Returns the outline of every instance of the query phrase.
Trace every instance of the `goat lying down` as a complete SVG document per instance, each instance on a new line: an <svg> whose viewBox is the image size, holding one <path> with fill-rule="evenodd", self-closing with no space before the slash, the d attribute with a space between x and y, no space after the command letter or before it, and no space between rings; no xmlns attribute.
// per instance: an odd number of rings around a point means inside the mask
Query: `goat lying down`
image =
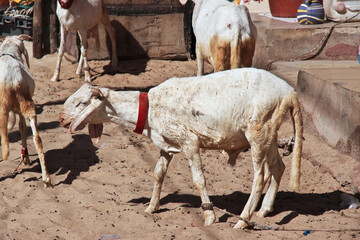
<svg viewBox="0 0 360 240"><path fill-rule="evenodd" d="M286 114L290 110L294 124L295 142L291 174L290 186L295 190L299 189L300 179L300 166L302 146L302 119L296 92L283 80L266 71L253 68L243 68L219 72L200 77L172 78L151 89L148 94L148 105L147 114L143 114L144 102L141 100L145 94L138 91L113 91L106 88L100 88L85 84L66 100L59 118L62 126L69 126L71 134L84 128L87 124L91 137L99 140L103 129L101 123L110 122L137 129L138 134L139 120L144 119L143 115L147 116L144 126L143 134L149 137L160 150L160 156L154 171L155 184L150 204L145 211L151 214L159 209L160 193L167 169L174 153L184 152L189 162L193 177L193 181L200 194L205 217L205 225L211 225L215 220L215 215L206 188L202 164L199 152L200 148L209 149L223 149L229 154L229 164L233 166L239 153L250 146L254 168L254 177L252 190L249 198L241 214L241 219L234 228L243 228L247 226L259 200L265 184L270 180L270 184L258 215L263 217L273 210L273 206L281 178L285 167L279 154L277 144L277 132Z"/></svg>
<svg viewBox="0 0 360 240"><path fill-rule="evenodd" d="M22 150L21 157L25 164L30 164L26 140L27 135L25 118L29 120L37 153L39 157L40 163L42 170L42 179L46 187L51 186L51 181L46 168L42 142L37 129L37 118L35 110L35 106L32 98L35 88L35 83L31 75L26 68L23 63L22 55L24 55L26 62L29 68L29 59L27 51L23 43L23 40L27 40L32 37L24 35L9 37L6 38L0 47L0 104L0 117L1 139L2 156L3 160L7 160L9 155L8 125L11 130L15 123L15 114L19 114L19 129L22 141Z"/></svg>

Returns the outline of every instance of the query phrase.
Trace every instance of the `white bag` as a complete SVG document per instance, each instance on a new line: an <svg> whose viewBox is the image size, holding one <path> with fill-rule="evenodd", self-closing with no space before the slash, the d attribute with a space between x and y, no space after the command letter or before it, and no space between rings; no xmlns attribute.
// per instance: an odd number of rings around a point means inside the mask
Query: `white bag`
<svg viewBox="0 0 360 240"><path fill-rule="evenodd" d="M323 3L327 19L332 21L339 22L347 20L356 15L358 15L356 17L350 20L351 21L360 21L360 0L324 0Z"/></svg>

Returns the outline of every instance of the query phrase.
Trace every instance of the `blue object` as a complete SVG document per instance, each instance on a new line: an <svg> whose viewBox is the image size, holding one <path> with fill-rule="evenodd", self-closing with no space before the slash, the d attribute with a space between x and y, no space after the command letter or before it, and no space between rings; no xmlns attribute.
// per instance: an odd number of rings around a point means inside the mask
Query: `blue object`
<svg viewBox="0 0 360 240"><path fill-rule="evenodd" d="M304 236L308 236L306 235L310 234L310 230L306 230L303 234Z"/></svg>
<svg viewBox="0 0 360 240"><path fill-rule="evenodd" d="M325 14L323 6L319 3L319 0L304 0L304 1L299 7L297 13L297 19L299 24L309 25L312 24L319 24L324 22L325 20Z"/></svg>

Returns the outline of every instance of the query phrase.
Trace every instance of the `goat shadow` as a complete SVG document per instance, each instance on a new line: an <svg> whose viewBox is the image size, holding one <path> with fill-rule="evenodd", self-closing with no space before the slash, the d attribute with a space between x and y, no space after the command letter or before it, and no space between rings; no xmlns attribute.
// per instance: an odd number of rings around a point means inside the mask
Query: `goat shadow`
<svg viewBox="0 0 360 240"><path fill-rule="evenodd" d="M275 216L280 213L289 211L291 212L280 221L276 223L279 225L288 224L292 219L296 218L299 214L317 216L321 215L328 211L339 211L344 208L339 206L341 198L342 191L337 190L329 193L303 193L287 192L281 191L277 194L274 205L274 211L267 216ZM214 195L209 197L210 199L216 207L227 210L230 214L240 215L250 195L239 191L234 191L233 193L225 195L219 196ZM165 212L171 210L162 206L168 203L179 203L183 207L200 208L201 204L201 200L199 196L188 194L181 194L177 191L168 195L160 199L160 209L156 212ZM141 197L139 198L132 199L127 203L146 204L150 202L150 198ZM226 213L219 217L219 222L226 222L230 216ZM263 193L256 210L260 209L264 195Z"/></svg>
<svg viewBox="0 0 360 240"><path fill-rule="evenodd" d="M68 174L65 180L58 182L55 186L62 184L66 184L70 185L80 174L82 172L87 172L91 166L92 166L100 162L96 152L98 148L94 146L89 135L85 134L72 135L73 141L63 148L55 149L47 151L45 156L47 169L50 175L51 174L61 175Z"/></svg>
<svg viewBox="0 0 360 240"><path fill-rule="evenodd" d="M57 149L53 149L45 152L45 157L46 167L50 175L56 174L57 176L67 174L66 179L54 185L55 186L62 184L66 184L70 185L80 174L81 172L85 172L89 171L89 167L99 163L99 159L96 154L98 148L93 145L90 137L84 133L80 135L72 135L73 141L65 147ZM39 178L32 178L24 180L26 181L38 181L41 177L41 169L38 157L30 163L30 167L28 166L22 168L22 170L13 174L0 178L0 182L5 180L8 178L15 178L19 174L26 172L35 172L40 173ZM36 152L33 156L37 156Z"/></svg>
<svg viewBox="0 0 360 240"><path fill-rule="evenodd" d="M128 73L134 75L138 75L145 72L146 67L149 60L148 54L136 39L120 22L116 20L112 20L111 23L115 31L117 51L118 61L119 59L118 68L119 73ZM109 54L111 54L112 50L111 42L109 37L106 32L106 45L108 49ZM103 70L108 71L109 66L105 66Z"/></svg>

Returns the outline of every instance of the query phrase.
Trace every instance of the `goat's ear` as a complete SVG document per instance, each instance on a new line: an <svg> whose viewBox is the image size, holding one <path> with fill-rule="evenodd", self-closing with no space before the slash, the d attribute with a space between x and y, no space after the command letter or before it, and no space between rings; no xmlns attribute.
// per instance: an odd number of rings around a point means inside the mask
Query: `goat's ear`
<svg viewBox="0 0 360 240"><path fill-rule="evenodd" d="M22 52L25 57L25 60L28 67L30 70L29 57L26 47L25 49L25 46L23 46L23 47L23 52Z"/></svg>
<svg viewBox="0 0 360 240"><path fill-rule="evenodd" d="M103 102L101 101L94 101L90 104L74 118L71 124L69 129L70 133L74 133L81 130L89 123L90 123L91 118L91 114L98 109Z"/></svg>
<svg viewBox="0 0 360 240"><path fill-rule="evenodd" d="M0 42L3 42L6 37L7 36L0 36Z"/></svg>
<svg viewBox="0 0 360 240"><path fill-rule="evenodd" d="M187 0L179 0L182 5L185 5L187 2Z"/></svg>
<svg viewBox="0 0 360 240"><path fill-rule="evenodd" d="M104 96L100 89L96 88L92 88L91 91L93 96L101 100L102 98L103 100Z"/></svg>
<svg viewBox="0 0 360 240"><path fill-rule="evenodd" d="M19 34L18 39L24 41L25 40L29 41L33 39L31 36L24 34L21 35L20 36Z"/></svg>

